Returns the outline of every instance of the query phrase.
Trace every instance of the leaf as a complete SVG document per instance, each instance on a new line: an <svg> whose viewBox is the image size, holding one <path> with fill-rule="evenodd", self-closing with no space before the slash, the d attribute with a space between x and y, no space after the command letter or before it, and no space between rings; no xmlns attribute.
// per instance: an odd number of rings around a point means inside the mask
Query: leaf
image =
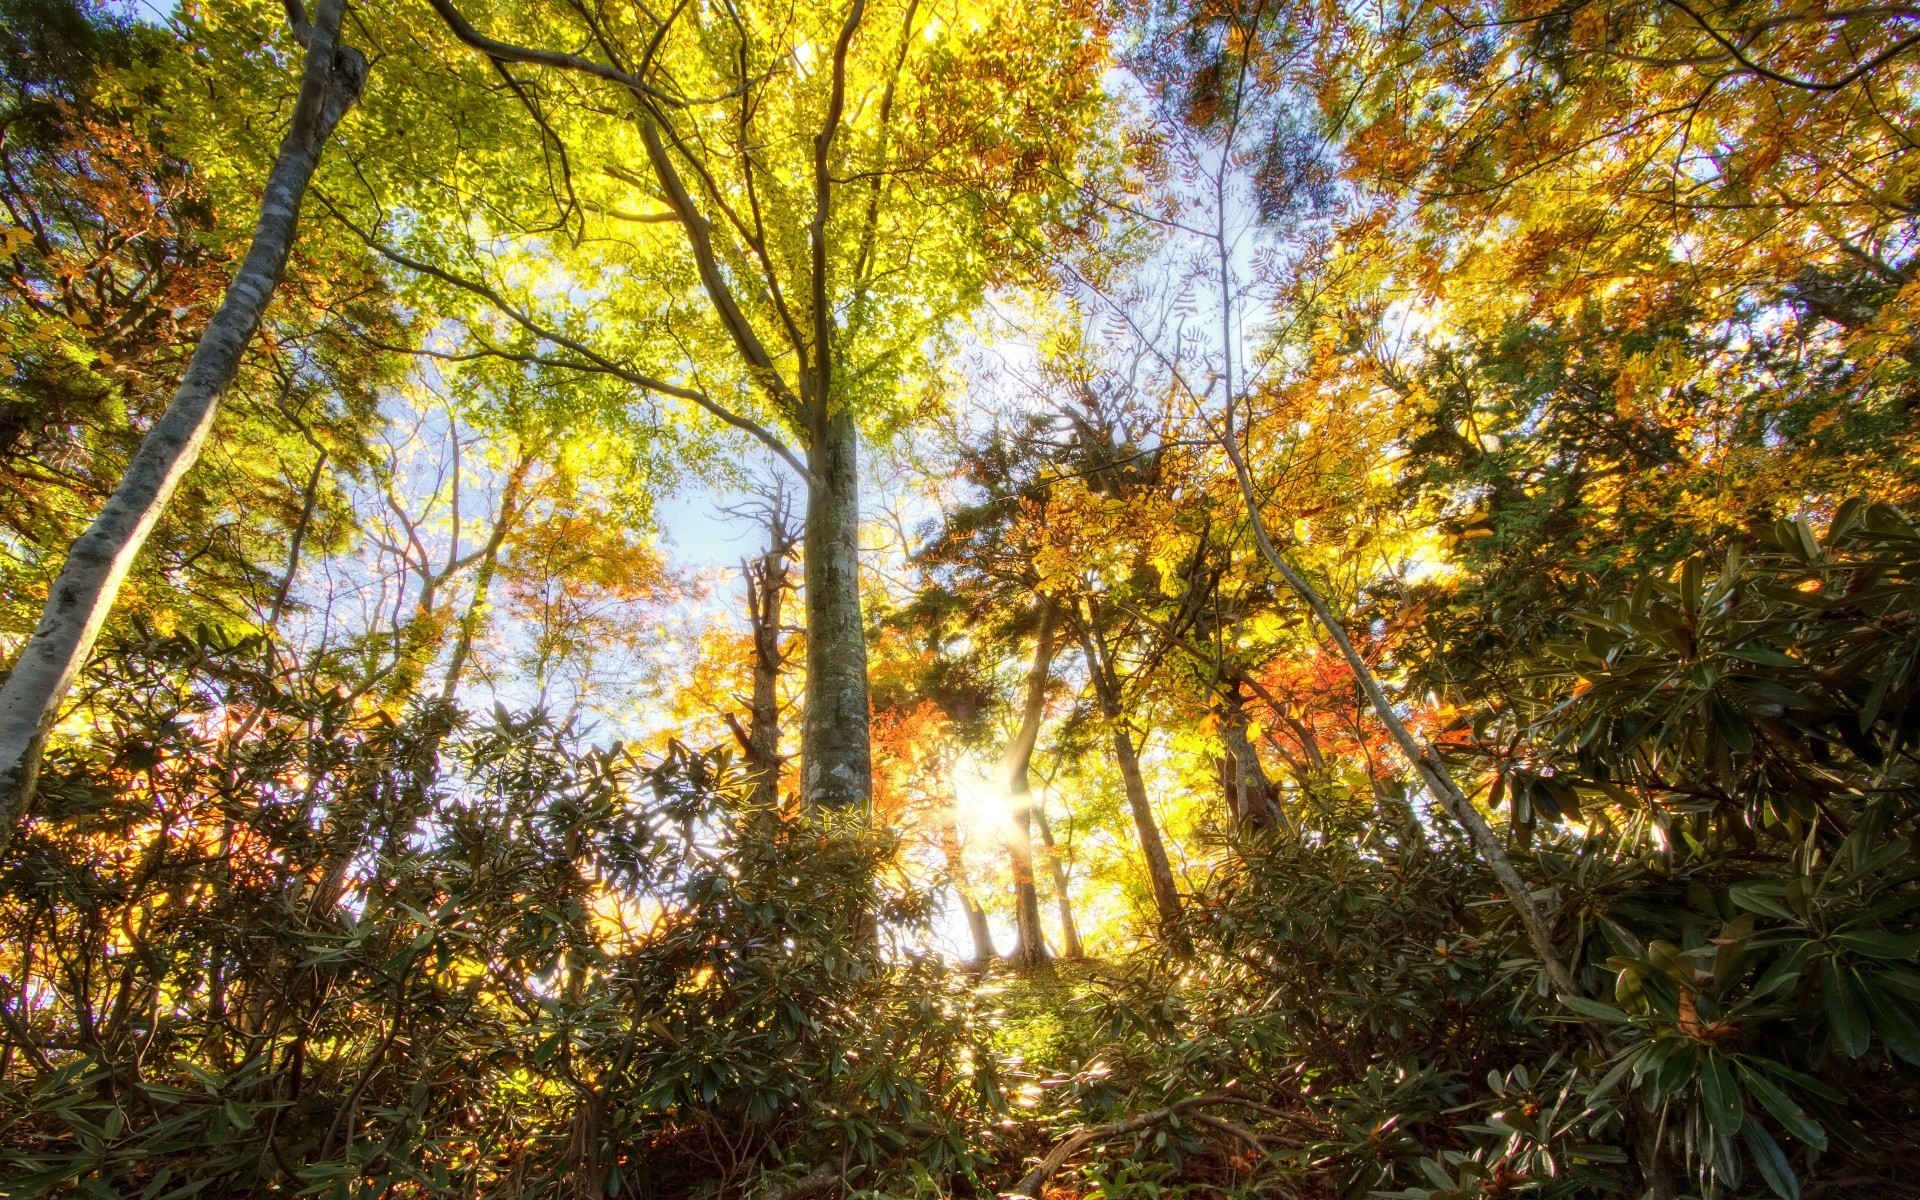
<svg viewBox="0 0 1920 1200"><path fill-rule="evenodd" d="M1582 997L1562 995L1560 999L1563 1005L1588 1018L1614 1024L1631 1024L1631 1018L1622 1010L1612 1005Z"/></svg>
<svg viewBox="0 0 1920 1200"><path fill-rule="evenodd" d="M1789 920L1798 920L1797 916L1784 902L1785 884L1772 882L1756 881L1734 885L1728 889L1728 894L1735 904L1750 911Z"/></svg>
<svg viewBox="0 0 1920 1200"><path fill-rule="evenodd" d="M1844 930L1833 934L1832 941L1848 949L1871 958L1905 960L1920 954L1920 934L1899 935L1883 929Z"/></svg>
<svg viewBox="0 0 1920 1200"><path fill-rule="evenodd" d="M1717 730L1736 755L1746 756L1752 752L1754 743L1752 727L1746 716L1728 701L1717 696L1711 702L1712 714Z"/></svg>
<svg viewBox="0 0 1920 1200"><path fill-rule="evenodd" d="M1603 1099L1610 1094L1645 1051L1645 1046L1651 1043L1643 1043L1642 1047L1637 1047L1624 1055L1599 1081L1587 1095L1589 1111Z"/></svg>
<svg viewBox="0 0 1920 1200"><path fill-rule="evenodd" d="M1814 945L1809 941L1800 941L1773 962L1754 985L1751 995L1757 999L1795 986L1804 970L1806 961Z"/></svg>
<svg viewBox="0 0 1920 1200"><path fill-rule="evenodd" d="M1920 1032L1903 1002L1884 993L1866 977L1860 977L1857 981L1872 1016L1874 1028L1887 1048L1910 1064L1920 1065Z"/></svg>
<svg viewBox="0 0 1920 1200"><path fill-rule="evenodd" d="M1747 1090L1786 1131L1803 1143L1816 1150L1824 1150L1829 1142L1823 1128L1805 1114L1802 1108L1761 1072L1742 1062L1737 1065Z"/></svg>
<svg viewBox="0 0 1920 1200"><path fill-rule="evenodd" d="M1851 971L1828 958L1822 965L1821 980L1829 1026L1838 1047L1851 1058L1858 1058L1866 1052L1870 1043L1871 1025L1860 995L1851 978Z"/></svg>
<svg viewBox="0 0 1920 1200"><path fill-rule="evenodd" d="M1784 1200L1798 1200L1801 1194L1799 1181L1787 1156L1771 1135L1758 1122L1748 1122L1743 1132L1744 1140L1761 1174L1773 1192Z"/></svg>
<svg viewBox="0 0 1920 1200"><path fill-rule="evenodd" d="M1699 1077L1707 1118L1714 1128L1729 1137L1740 1129L1744 1118L1744 1099L1740 1087L1728 1065L1717 1053L1709 1051L1706 1055L1700 1071Z"/></svg>

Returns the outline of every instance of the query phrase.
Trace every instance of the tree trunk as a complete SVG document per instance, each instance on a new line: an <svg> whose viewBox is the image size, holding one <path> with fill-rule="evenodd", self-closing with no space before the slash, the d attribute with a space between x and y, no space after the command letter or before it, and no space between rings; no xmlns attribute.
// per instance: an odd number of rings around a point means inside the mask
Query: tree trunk
<svg viewBox="0 0 1920 1200"><path fill-rule="evenodd" d="M1043 715L1054 646L1056 615L1051 603L1043 604L1020 727L1006 751L1004 764L1010 808L1010 830L1008 842L1015 901L1017 939L1013 959L1024 966L1038 965L1047 957L1033 866L1032 835L1033 806L1031 796L1030 767Z"/></svg>
<svg viewBox="0 0 1920 1200"><path fill-rule="evenodd" d="M1355 647L1344 626L1321 595L1281 554L1269 536L1249 467L1236 439L1231 391L1219 443L1233 466L1257 546L1272 569L1307 604L1337 647L1362 688L1372 708L1431 795L1468 836L1500 884L1553 990L1563 997L1578 997L1581 992L1561 956L1552 930L1525 880L1520 876L1506 850L1433 747L1416 739L1396 712L1374 672Z"/></svg>
<svg viewBox="0 0 1920 1200"><path fill-rule="evenodd" d="M520 498L534 459L530 453L523 456L511 470L502 490L500 512L476 570L472 596L458 626L450 659L443 678L441 699L450 703L455 695L474 641L485 620L491 586L498 569L499 557L505 541L519 515Z"/></svg>
<svg viewBox="0 0 1920 1200"><path fill-rule="evenodd" d="M1057 849L1048 818L1043 807L1035 805L1034 815L1041 837L1053 887L1062 931L1063 958L1077 960L1084 957L1084 950L1073 914L1068 878Z"/></svg>
<svg viewBox="0 0 1920 1200"><path fill-rule="evenodd" d="M984 911L972 891L965 868L958 827L952 808L948 807L940 819L940 833L942 849L951 882L965 914L973 946L972 965L979 967L988 966L995 956L991 933Z"/></svg>
<svg viewBox="0 0 1920 1200"><path fill-rule="evenodd" d="M367 69L364 57L337 42L345 0L320 0L311 26L291 3L296 32L307 45L305 68L291 124L267 181L254 239L219 308L200 341L169 406L147 433L115 490L89 528L76 539L51 590L43 616L0 691L0 850L5 848L31 799L45 742L64 697L84 663L132 563L183 477L196 461L270 297L283 275L295 237L299 209L327 138L357 98Z"/></svg>
<svg viewBox="0 0 1920 1200"><path fill-rule="evenodd" d="M1113 747L1146 862L1160 924L1171 942L1183 942L1179 929L1181 907L1168 855L1149 802L1134 743L1118 717L1110 714Z"/></svg>
<svg viewBox="0 0 1920 1200"><path fill-rule="evenodd" d="M1145 860L1161 929L1169 944L1184 953L1187 943L1180 926L1181 906L1168 855L1148 798L1135 745L1125 725L1118 682L1097 635L1083 625L1079 631L1100 709L1110 728L1112 745Z"/></svg>
<svg viewBox="0 0 1920 1200"><path fill-rule="evenodd" d="M770 806L778 802L779 774L781 764L778 689L779 674L784 664L781 635L784 595L790 584L787 559L794 545L786 523L787 512L777 497L768 513L769 545L757 565L746 566L750 625L753 643L753 676L745 750L748 769L754 781L753 797L756 803Z"/></svg>
<svg viewBox="0 0 1920 1200"><path fill-rule="evenodd" d="M1236 686L1222 694L1219 716L1220 733L1226 752L1221 765L1223 785L1235 826L1243 830L1254 831L1270 829L1279 823L1280 815L1275 788L1267 776L1248 735L1248 717Z"/></svg>
<svg viewBox="0 0 1920 1200"><path fill-rule="evenodd" d="M858 570L857 434L851 416L844 411L826 420L809 449L809 498L804 527L807 652L806 702L801 745L803 802L808 809L868 810L872 795L867 667Z"/></svg>

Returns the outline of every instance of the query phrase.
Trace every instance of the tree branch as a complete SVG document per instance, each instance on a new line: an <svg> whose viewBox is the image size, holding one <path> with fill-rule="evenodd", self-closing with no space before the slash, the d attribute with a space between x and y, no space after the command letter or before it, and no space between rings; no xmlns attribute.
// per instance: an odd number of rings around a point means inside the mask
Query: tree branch
<svg viewBox="0 0 1920 1200"><path fill-rule="evenodd" d="M493 59L543 65L584 73L618 84L658 102L677 108L686 106L684 100L659 91L640 77L593 60L562 52L520 46L498 40L481 33L447 0L429 0L456 38Z"/></svg>
<svg viewBox="0 0 1920 1200"><path fill-rule="evenodd" d="M1684 0L1665 0L1669 5L1680 10L1721 47L1747 72L1780 84L1808 91L1831 92L1844 89L1920 42L1920 33L1910 35L1836 80L1828 81L1801 79L1772 70L1751 59L1737 43L1717 29Z"/></svg>
<svg viewBox="0 0 1920 1200"><path fill-rule="evenodd" d="M831 342L833 322L828 274L827 229L831 211L832 183L829 168L831 150L845 109L846 63L852 40L864 14L865 0L853 0L833 52L831 84L827 113L821 130L814 139L814 188L815 210L810 230L812 276L814 376L812 417L823 426L829 416L832 366Z"/></svg>
<svg viewBox="0 0 1920 1200"><path fill-rule="evenodd" d="M552 366L605 373L648 391L690 401L724 422L761 441L804 479L811 481L812 475L793 450L767 428L718 404L703 392L663 381L636 371L566 335L542 325L490 286L412 257L382 243L348 218L319 190L314 191L325 207L367 246L386 260L483 298L534 337L570 351L586 361L587 366L545 356L517 356L505 351L491 351L498 356Z"/></svg>

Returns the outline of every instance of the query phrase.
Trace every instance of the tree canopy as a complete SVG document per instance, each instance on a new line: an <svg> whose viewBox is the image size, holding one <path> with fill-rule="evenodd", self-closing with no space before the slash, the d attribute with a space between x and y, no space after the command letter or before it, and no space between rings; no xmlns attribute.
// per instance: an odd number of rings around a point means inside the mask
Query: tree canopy
<svg viewBox="0 0 1920 1200"><path fill-rule="evenodd" d="M1168 0L1032 5L989 0L323 0L127 8L84 0L0 0L0 1185L20 1200L290 1196L345 1200L1323 1197L1782 1197L1905 1195L1920 1157L1920 239L1920 12L1898 5L1678 0Z"/></svg>

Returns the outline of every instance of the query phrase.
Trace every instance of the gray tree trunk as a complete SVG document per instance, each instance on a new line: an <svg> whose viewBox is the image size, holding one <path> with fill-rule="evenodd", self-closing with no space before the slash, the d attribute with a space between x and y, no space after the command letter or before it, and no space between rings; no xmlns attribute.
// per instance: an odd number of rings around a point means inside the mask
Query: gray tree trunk
<svg viewBox="0 0 1920 1200"><path fill-rule="evenodd" d="M1181 929L1181 906L1169 858L1150 803L1139 764L1137 749L1126 727L1117 678L1096 634L1084 627L1080 631L1083 649L1102 714L1110 728L1113 749L1146 864L1159 921L1164 936L1175 948L1184 951L1187 942Z"/></svg>
<svg viewBox="0 0 1920 1200"><path fill-rule="evenodd" d="M1084 957L1084 950L1073 912L1067 874L1061 860L1049 822L1043 807L1035 805L1034 816L1040 833L1056 901L1056 905L1062 930L1062 954L1066 959L1077 960Z"/></svg>
<svg viewBox="0 0 1920 1200"><path fill-rule="evenodd" d="M1223 785L1235 825L1246 830L1266 830L1279 823L1280 815L1276 791L1248 737L1248 718L1237 688L1222 695L1219 723L1222 741L1227 752L1221 765Z"/></svg>
<svg viewBox="0 0 1920 1200"><path fill-rule="evenodd" d="M1056 615L1051 604L1044 604L1036 637L1034 657L1028 679L1020 727L1005 754L1006 783L1010 804L1010 830L1008 842L1015 901L1017 940L1012 958L1021 965L1034 966L1046 960L1047 950L1042 929L1032 849L1033 804L1031 797L1030 767L1043 715L1053 653Z"/></svg>
<svg viewBox="0 0 1920 1200"><path fill-rule="evenodd" d="M307 50L303 78L291 124L266 183L254 240L200 342L169 406L147 433L115 490L91 525L73 543L38 624L0 690L0 850L9 842L33 794L44 745L62 701L89 654L132 563L183 477L196 461L270 297L283 276L296 233L299 209L328 136L358 97L366 72L365 58L337 41L345 0L320 0L311 26L292 3L288 11Z"/></svg>
<svg viewBox="0 0 1920 1200"><path fill-rule="evenodd" d="M520 516L520 501L526 478L532 467L535 457L530 452L523 455L511 470L502 489L500 514L486 544L476 571L472 595L459 623L450 659L443 677L441 699L450 703L454 699L474 642L485 622L491 588L505 541Z"/></svg>
<svg viewBox="0 0 1920 1200"><path fill-rule="evenodd" d="M844 411L826 420L808 450L809 494L804 530L807 682L801 751L803 804L810 810L867 811L872 799L867 662L861 608L858 555L857 433L851 416Z"/></svg>
<svg viewBox="0 0 1920 1200"><path fill-rule="evenodd" d="M781 762L778 683L785 656L781 646L782 617L785 593L790 585L787 559L794 545L786 524L787 513L776 500L768 515L769 547L758 563L747 570L753 655L752 690L745 750L748 768L754 780L755 803L770 805L777 803Z"/></svg>
<svg viewBox="0 0 1920 1200"><path fill-rule="evenodd" d="M1181 907L1168 855L1148 798L1135 746L1130 735L1115 716L1113 720L1112 744L1147 866L1160 925L1177 942Z"/></svg>
<svg viewBox="0 0 1920 1200"><path fill-rule="evenodd" d="M1230 393L1220 443L1234 469L1256 543L1272 570L1307 604L1336 645L1362 688L1375 713L1432 796L1468 836L1500 884L1554 991L1563 996L1580 996L1578 985L1560 955L1553 931L1526 881L1520 876L1504 846L1457 782L1435 748L1415 738L1394 708L1372 668L1358 652L1344 626L1321 595L1280 553L1268 533L1252 476L1234 430L1234 413Z"/></svg>

